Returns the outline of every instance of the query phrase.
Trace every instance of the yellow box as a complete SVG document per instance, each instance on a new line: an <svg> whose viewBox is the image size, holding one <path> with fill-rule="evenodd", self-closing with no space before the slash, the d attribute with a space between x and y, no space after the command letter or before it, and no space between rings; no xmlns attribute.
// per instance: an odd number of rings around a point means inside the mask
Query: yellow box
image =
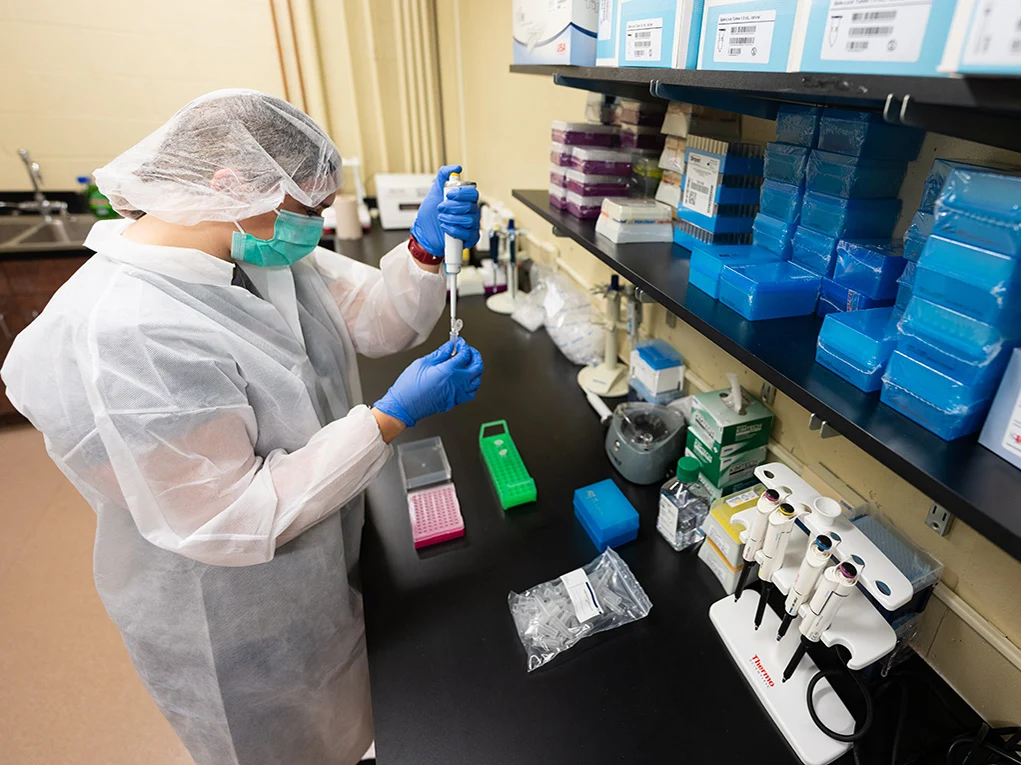
<svg viewBox="0 0 1021 765"><path fill-rule="evenodd" d="M733 594L736 590L737 583L742 567L736 568L730 565L713 543L711 539L707 538L699 549L698 558L703 561L718 580L728 595Z"/></svg>
<svg viewBox="0 0 1021 765"><path fill-rule="evenodd" d="M752 487L730 494L717 500L712 503L710 512L702 526L704 532L731 567L740 567L742 563L743 544L739 537L744 528L731 522L733 515L747 509L754 507L759 495L766 489L761 483Z"/></svg>

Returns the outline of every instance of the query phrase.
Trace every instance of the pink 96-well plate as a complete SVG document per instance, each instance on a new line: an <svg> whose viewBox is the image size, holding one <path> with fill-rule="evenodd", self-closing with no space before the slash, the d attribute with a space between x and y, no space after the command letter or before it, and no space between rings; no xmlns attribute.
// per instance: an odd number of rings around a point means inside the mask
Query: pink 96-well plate
<svg viewBox="0 0 1021 765"><path fill-rule="evenodd" d="M407 493L414 546L417 549L464 536L464 524L453 482Z"/></svg>

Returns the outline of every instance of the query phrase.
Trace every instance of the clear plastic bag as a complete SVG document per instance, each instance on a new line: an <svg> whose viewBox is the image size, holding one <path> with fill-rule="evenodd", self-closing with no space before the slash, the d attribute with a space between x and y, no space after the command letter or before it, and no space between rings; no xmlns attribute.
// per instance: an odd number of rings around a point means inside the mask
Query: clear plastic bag
<svg viewBox="0 0 1021 765"><path fill-rule="evenodd" d="M520 594L512 592L508 594L508 603L519 637L528 657L527 667L530 672L542 666L586 637L636 621L647 616L652 607L651 602L627 565L611 547L588 564L557 579L542 583Z"/></svg>
<svg viewBox="0 0 1021 765"><path fill-rule="evenodd" d="M546 329L552 340L571 362L580 365L597 364L602 360L605 329L594 321L590 296L574 284L567 275L550 273L546 281L546 289L543 299Z"/></svg>

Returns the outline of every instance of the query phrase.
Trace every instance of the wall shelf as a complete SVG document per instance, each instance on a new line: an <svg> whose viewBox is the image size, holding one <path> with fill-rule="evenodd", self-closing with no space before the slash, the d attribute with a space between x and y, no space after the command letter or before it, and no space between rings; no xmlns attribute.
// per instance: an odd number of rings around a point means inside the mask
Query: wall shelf
<svg viewBox="0 0 1021 765"><path fill-rule="evenodd" d="M735 111L757 117L774 118L778 103L793 102L855 107L882 111L888 122L908 125L1021 152L1021 77L922 77L875 75L787 73L529 65L511 65L510 72L554 77L556 83L564 86L646 100L667 98Z"/></svg>
<svg viewBox="0 0 1021 765"><path fill-rule="evenodd" d="M552 225L557 235L566 236L648 293L669 310L859 447L1017 559L1021 561L1021 515L1016 498L1021 495L1021 472L977 443L976 435L948 443L879 402L879 393L866 394L813 361L821 320L815 316L750 322L698 289L688 289L689 251L676 245L660 244L616 245L595 234L594 222L582 221L549 205L547 190L514 190L513 196Z"/></svg>

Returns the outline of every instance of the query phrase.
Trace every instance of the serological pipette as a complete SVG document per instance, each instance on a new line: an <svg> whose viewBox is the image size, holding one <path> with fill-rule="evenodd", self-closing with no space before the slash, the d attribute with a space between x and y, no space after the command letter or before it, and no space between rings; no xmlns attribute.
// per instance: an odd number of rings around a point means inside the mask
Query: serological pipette
<svg viewBox="0 0 1021 765"><path fill-rule="evenodd" d="M797 617L800 607L811 595L825 566L829 561L835 547L835 542L828 535L820 534L810 540L797 575L785 601L785 610L777 635L777 640L781 640L785 635L791 622Z"/></svg>
<svg viewBox="0 0 1021 765"><path fill-rule="evenodd" d="M781 494L775 489L766 489L759 498L756 507L756 513L748 530L743 556L745 563L740 574L735 593L735 601L739 600L746 585L752 569L755 564L755 554L761 549L768 523L769 516L779 504L782 498Z"/></svg>
<svg viewBox="0 0 1021 765"><path fill-rule="evenodd" d="M782 681L787 682L796 670L811 643L818 641L823 633L831 626L836 614L855 588L858 578L858 570L852 562L844 562L826 569L819 581L817 588L809 603L809 613L802 621L800 628L802 638L783 673Z"/></svg>
<svg viewBox="0 0 1021 765"><path fill-rule="evenodd" d="M788 503L782 503L770 514L761 552L762 558L758 574L762 584L760 592L760 598L755 615L754 626L756 630L760 627L767 601L773 587L772 576L782 565L796 516L794 507Z"/></svg>

